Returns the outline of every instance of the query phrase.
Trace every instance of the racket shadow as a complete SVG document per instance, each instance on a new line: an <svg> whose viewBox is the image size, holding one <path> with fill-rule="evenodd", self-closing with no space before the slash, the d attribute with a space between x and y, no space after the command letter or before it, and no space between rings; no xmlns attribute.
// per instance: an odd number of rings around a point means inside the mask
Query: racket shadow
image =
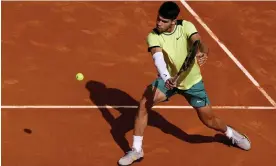
<svg viewBox="0 0 276 166"><path fill-rule="evenodd" d="M110 132L114 140L117 144L125 153L131 149L128 141L125 136L127 132L133 130L134 126L134 122L135 116L137 112L137 109L123 108L115 108L120 114L120 116L116 118L112 115L109 109L105 108L98 108L106 122L111 126ZM99 106L112 105L117 105L138 106L139 102L125 92L115 88L109 88L104 84L100 82L90 80L86 84L86 88L90 94L90 99L94 104ZM210 136L194 135L190 135L183 131L179 128L168 121L160 114L153 110L148 111L148 125L158 128L165 133L170 134L181 140L185 141L189 143L207 143L216 142L225 143L224 135L217 135L214 137Z"/></svg>

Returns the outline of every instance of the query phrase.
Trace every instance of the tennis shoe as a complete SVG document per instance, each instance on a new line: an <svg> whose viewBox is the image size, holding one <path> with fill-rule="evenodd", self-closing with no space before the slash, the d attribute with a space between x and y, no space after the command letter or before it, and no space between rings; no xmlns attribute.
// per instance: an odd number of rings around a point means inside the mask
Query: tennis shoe
<svg viewBox="0 0 276 166"><path fill-rule="evenodd" d="M136 149L133 148L131 151L127 152L128 153L124 156L118 161L119 165L124 166L132 164L135 161L137 161L143 158L144 154L143 150L142 149L139 153Z"/></svg>

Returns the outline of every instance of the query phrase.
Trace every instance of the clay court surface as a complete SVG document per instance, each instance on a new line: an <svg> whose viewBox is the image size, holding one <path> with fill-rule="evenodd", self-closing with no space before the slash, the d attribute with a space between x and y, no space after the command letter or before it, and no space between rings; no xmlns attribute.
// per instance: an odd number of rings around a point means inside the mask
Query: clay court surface
<svg viewBox="0 0 276 166"><path fill-rule="evenodd" d="M156 78L156 70L148 53L145 39L147 34L155 25L156 12L162 2L2 2L2 8L2 93L2 106L107 106L137 106L145 87ZM207 63L202 69L205 85L213 106L257 106L257 109L214 109L215 113L229 124L248 135L252 142L252 150L247 152L226 145L224 138L204 126L197 117L196 112L191 109L153 109L150 113L149 125L145 132L144 143L145 158L142 162L132 164L139 166L166 165L179 166L258 166L262 164L268 166L276 165L276 108L259 90L237 65L231 59L183 5L179 2L181 9L180 18L192 21L210 48L210 55ZM136 109L124 108L82 108L70 109L66 108L48 109L10 109L2 108L2 166L108 166L117 165L117 161L132 144L132 136L133 120ZM276 34L276 2L187 2L191 7L241 63L274 101L276 100ZM158 106L188 106L186 101L181 96L175 96L168 102ZM74 76L81 71L86 78L82 81L77 81Z"/></svg>

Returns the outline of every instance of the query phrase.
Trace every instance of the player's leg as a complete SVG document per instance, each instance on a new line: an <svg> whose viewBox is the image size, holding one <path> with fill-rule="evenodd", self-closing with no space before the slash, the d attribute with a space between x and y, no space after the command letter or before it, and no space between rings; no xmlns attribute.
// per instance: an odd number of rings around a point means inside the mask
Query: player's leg
<svg viewBox="0 0 276 166"><path fill-rule="evenodd" d="M224 133L227 131L227 127L226 125L220 118L216 117L210 105L201 106L197 106L193 105L193 106L196 110L199 118L202 122L204 124L208 127L217 131Z"/></svg>
<svg viewBox="0 0 276 166"><path fill-rule="evenodd" d="M224 123L224 121L219 118L215 115L213 111L209 100L205 89L203 81L200 81L188 90L184 91L180 91L185 97L190 104L190 105L194 107L197 112L199 118L202 122L204 124L208 127L224 134L230 139L232 140L232 143L245 150L249 150L251 147L250 142L248 138L242 134L241 134L229 126Z"/></svg>
<svg viewBox="0 0 276 166"><path fill-rule="evenodd" d="M148 110L150 110L153 106L155 104L166 100L167 99L167 95L166 97L165 93L155 86L150 85L150 86L147 87L142 96L142 98L140 101L139 106L136 117L135 118L135 124L133 134L136 136L143 136L144 131L147 125L148 119ZM154 82L158 83L160 82L156 81Z"/></svg>
<svg viewBox="0 0 276 166"><path fill-rule="evenodd" d="M133 141L132 150L119 160L119 164L122 165L128 165L132 163L136 160L138 160L143 157L142 143L143 139L143 135L148 122L148 111L156 104L165 101L174 94L176 93L175 89L173 90L169 90L165 88L165 84L163 80L160 78L158 78L150 85L146 88L144 92L140 101L139 107L135 118L135 122L133 134Z"/></svg>

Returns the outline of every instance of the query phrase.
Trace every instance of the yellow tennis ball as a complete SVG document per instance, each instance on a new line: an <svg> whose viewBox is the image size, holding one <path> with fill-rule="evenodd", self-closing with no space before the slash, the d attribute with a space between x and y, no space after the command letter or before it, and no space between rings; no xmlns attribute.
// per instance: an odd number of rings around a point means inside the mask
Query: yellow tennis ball
<svg viewBox="0 0 276 166"><path fill-rule="evenodd" d="M84 79L84 75L82 73L78 73L76 76L76 79L80 81Z"/></svg>

